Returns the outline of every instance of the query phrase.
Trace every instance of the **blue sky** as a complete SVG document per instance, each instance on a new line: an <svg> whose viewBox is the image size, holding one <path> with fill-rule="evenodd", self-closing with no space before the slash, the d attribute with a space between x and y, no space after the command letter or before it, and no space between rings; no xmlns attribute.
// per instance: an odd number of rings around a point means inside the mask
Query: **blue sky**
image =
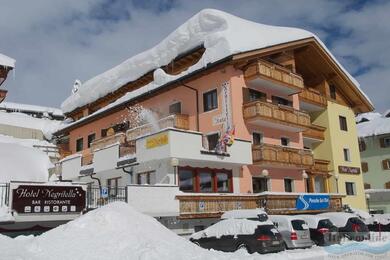
<svg viewBox="0 0 390 260"><path fill-rule="evenodd" d="M11 101L59 107L61 103L70 93L75 79L86 80L118 64L128 58L156 44L186 20L204 8L214 8L226 11L246 19L267 24L298 27L312 31L322 39L341 63L361 82L362 89L369 95L379 113L390 108L389 98L387 94L390 89L390 53L387 49L390 45L390 28L389 23L390 1L331 1L301 0L293 1L277 0L267 1L249 0L245 1L181 0L168 1L82 0L46 0L26 1L16 0L12 1L0 0L0 52L17 59L16 75L9 78L5 84L10 93L7 100Z"/></svg>

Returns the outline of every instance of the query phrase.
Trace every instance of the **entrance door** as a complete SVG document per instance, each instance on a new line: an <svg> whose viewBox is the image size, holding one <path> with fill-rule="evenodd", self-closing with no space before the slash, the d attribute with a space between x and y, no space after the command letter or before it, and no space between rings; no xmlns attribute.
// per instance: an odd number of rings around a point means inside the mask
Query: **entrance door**
<svg viewBox="0 0 390 260"><path fill-rule="evenodd" d="M253 187L253 193L259 193L261 192L268 191L268 179L266 178L257 177L253 177L252 179Z"/></svg>

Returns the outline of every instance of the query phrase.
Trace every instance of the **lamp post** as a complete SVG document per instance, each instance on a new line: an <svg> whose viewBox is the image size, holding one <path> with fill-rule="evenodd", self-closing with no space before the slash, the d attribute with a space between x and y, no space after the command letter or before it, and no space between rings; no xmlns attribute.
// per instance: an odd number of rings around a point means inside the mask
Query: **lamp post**
<svg viewBox="0 0 390 260"><path fill-rule="evenodd" d="M174 184L177 185L177 174L178 176L177 171L178 173L179 159L177 158L171 158L171 162L170 162L172 167L174 168Z"/></svg>
<svg viewBox="0 0 390 260"><path fill-rule="evenodd" d="M336 173L334 175L336 182L336 193L338 194L339 193L339 189L338 184L339 175L340 174Z"/></svg>
<svg viewBox="0 0 390 260"><path fill-rule="evenodd" d="M304 170L302 170L302 177L304 181L305 193L309 192L307 190L307 183L308 175L306 171Z"/></svg>
<svg viewBox="0 0 390 260"><path fill-rule="evenodd" d="M367 205L368 213L370 213L370 206L369 202L370 198L370 194L368 193L365 194Z"/></svg>

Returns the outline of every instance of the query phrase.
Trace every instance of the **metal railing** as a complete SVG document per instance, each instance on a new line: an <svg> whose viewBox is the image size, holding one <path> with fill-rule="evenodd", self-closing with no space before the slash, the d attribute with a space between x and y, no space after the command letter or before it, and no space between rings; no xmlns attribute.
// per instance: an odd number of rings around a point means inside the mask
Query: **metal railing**
<svg viewBox="0 0 390 260"><path fill-rule="evenodd" d="M0 183L0 207L5 207L9 206L9 183Z"/></svg>
<svg viewBox="0 0 390 260"><path fill-rule="evenodd" d="M125 202L127 202L127 187L105 187L93 186L89 186L87 189L87 210L91 210L99 208L112 202L120 201ZM105 197L103 194L103 192L106 188L108 192L107 193Z"/></svg>

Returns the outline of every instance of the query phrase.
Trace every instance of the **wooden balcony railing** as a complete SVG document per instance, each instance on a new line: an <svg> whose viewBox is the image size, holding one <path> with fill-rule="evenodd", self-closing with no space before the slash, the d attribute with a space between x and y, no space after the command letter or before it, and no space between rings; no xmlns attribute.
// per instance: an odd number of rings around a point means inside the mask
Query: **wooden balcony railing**
<svg viewBox="0 0 390 260"><path fill-rule="evenodd" d="M299 149L294 148L275 145L267 144L261 144L263 145L253 146L252 151L253 160L254 164L261 165L272 165L293 166L297 167L312 166L314 162L313 161L313 155L311 150Z"/></svg>
<svg viewBox="0 0 390 260"><path fill-rule="evenodd" d="M0 103L4 100L6 96L8 91L3 89L0 89Z"/></svg>
<svg viewBox="0 0 390 260"><path fill-rule="evenodd" d="M303 132L303 137L306 137L311 139L324 140L325 138L324 133L326 129L325 127L320 126L313 124L311 124L307 130Z"/></svg>
<svg viewBox="0 0 390 260"><path fill-rule="evenodd" d="M263 120L270 121L281 124L285 125L294 126L302 128L306 128L310 126L310 116L306 113L289 107L278 105L273 104L268 102L259 101L255 101L243 105L243 115L245 120Z"/></svg>
<svg viewBox="0 0 390 260"><path fill-rule="evenodd" d="M264 207L268 214L293 214L316 213L327 211L342 211L342 206L341 195L330 195L330 207L325 210L312 210L300 211L296 209L296 201L299 195L295 193L289 194L288 193L284 194L276 193L275 194L264 192L266 193L252 194L213 194L207 195L187 194L175 196L179 200L180 208L180 217L184 219L197 218L206 218L219 217L226 211L240 209L252 209Z"/></svg>
<svg viewBox="0 0 390 260"><path fill-rule="evenodd" d="M324 96L318 91L314 89L309 88L305 88L299 93L299 97L300 101L301 101L313 104L318 106L325 107L327 106L327 100L325 96Z"/></svg>
<svg viewBox="0 0 390 260"><path fill-rule="evenodd" d="M310 172L316 174L314 173L324 174L328 174L330 170L329 171L329 166L330 162L328 160L314 159L314 163L312 167L310 168Z"/></svg>
<svg viewBox="0 0 390 260"><path fill-rule="evenodd" d="M134 140L138 137L144 135L149 134L160 129L168 128L169 127L187 130L189 130L189 119L188 115L178 114L174 115L171 115L167 117L161 119L157 121L157 126L150 124L141 125L141 126L131 129L129 129L126 133L127 140ZM157 129L154 128L159 128Z"/></svg>
<svg viewBox="0 0 390 260"><path fill-rule="evenodd" d="M129 141L122 143L119 147L119 157L123 157L127 155L134 154L136 153L136 145L135 141Z"/></svg>
<svg viewBox="0 0 390 260"><path fill-rule="evenodd" d="M259 77L289 86L296 88L304 88L303 78L299 75L292 72L286 68L279 65L275 64L262 60L259 60L249 65L245 70L244 73L245 80L249 81Z"/></svg>
<svg viewBox="0 0 390 260"><path fill-rule="evenodd" d="M126 139L126 136L124 132L120 132L113 135L108 136L95 140L91 143L91 149L92 151L106 147L109 145L116 143L122 144L125 143Z"/></svg>
<svg viewBox="0 0 390 260"><path fill-rule="evenodd" d="M82 151L81 164L82 166L89 165L93 163L93 153L91 153L90 149L87 149Z"/></svg>

